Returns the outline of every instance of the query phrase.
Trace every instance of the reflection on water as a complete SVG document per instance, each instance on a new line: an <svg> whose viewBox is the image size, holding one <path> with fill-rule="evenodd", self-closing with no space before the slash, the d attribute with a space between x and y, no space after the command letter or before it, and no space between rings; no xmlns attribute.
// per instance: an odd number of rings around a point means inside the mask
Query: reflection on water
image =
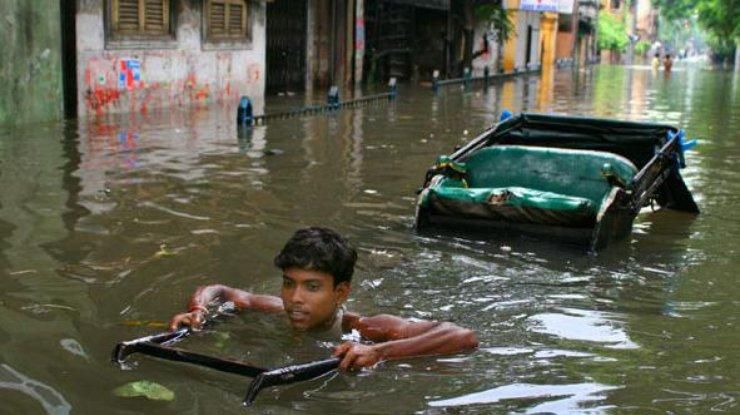
<svg viewBox="0 0 740 415"><path fill-rule="evenodd" d="M553 413L561 414L570 413L604 413L613 406L596 405L592 403L604 400L603 393L617 388L595 383L583 383L579 384L553 385L514 384L497 387L492 389L450 399L432 401L428 404L433 407L449 407L482 404L493 404L508 400L545 401L534 404L525 404L524 408L520 407L515 408L518 412L524 409L524 413L530 414Z"/></svg>
<svg viewBox="0 0 740 415"><path fill-rule="evenodd" d="M43 383L28 377L5 364L0 364L0 390L13 390L24 394L36 400L43 408L47 414L54 415L64 415L69 414L71 410L71 406L60 393ZM8 405L8 401L4 399L3 406ZM8 399L12 402L14 400Z"/></svg>
<svg viewBox="0 0 740 415"><path fill-rule="evenodd" d="M561 313L544 313L534 315L528 318L532 326L531 331L549 334L566 339L583 341L604 343L606 347L624 349L638 348L638 345L630 340L625 330L621 327L621 323L617 321L617 316L611 313L574 309L560 309Z"/></svg>
<svg viewBox="0 0 740 415"><path fill-rule="evenodd" d="M33 388L52 406L65 402L75 412L239 413L245 379L142 357L133 370L121 371L108 363L110 349L117 341L158 331L198 285L221 282L260 292L278 293L280 280L271 259L297 227L316 224L336 228L357 245L360 255L349 308L364 314L387 313L452 321L477 330L483 347L472 354L388 362L359 374L344 374L267 391L257 402L257 411L321 413L502 412L603 412L617 406L620 413L737 411L737 379L731 362L738 361L737 285L740 185L738 142L740 78L730 73L686 69L667 79L640 68L602 67L547 71L467 92L450 86L434 97L429 90L405 86L396 101L312 117L281 120L249 130L236 130L232 111L173 110L0 132L0 331L0 362L8 380L27 376L65 398ZM516 235L471 233L413 232L414 194L431 162L493 123L503 108L601 116L675 123L702 140L683 173L703 212L697 218L674 212L642 212L628 240L594 256L585 255L580 248ZM247 313L188 340L187 347L268 366L323 357L328 353L326 342L290 337L281 321ZM119 385L143 379L154 381L174 391L176 399L167 405L113 397L110 392ZM33 396L0 390L22 411L42 403Z"/></svg>

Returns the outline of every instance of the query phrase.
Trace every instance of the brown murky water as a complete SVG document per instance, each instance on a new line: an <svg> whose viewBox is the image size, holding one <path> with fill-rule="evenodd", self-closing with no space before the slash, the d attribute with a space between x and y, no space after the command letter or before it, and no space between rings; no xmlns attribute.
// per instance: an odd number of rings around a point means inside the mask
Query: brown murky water
<svg viewBox="0 0 740 415"><path fill-rule="evenodd" d="M248 379L139 356L133 369L121 370L108 361L115 342L158 331L198 285L217 281L261 292L277 292L280 280L271 258L297 226L320 225L337 228L359 246L360 258L350 307L365 314L384 313L455 321L478 331L482 348L472 354L391 362L358 374L342 374L262 392L252 413L693 413L740 412L738 244L740 240L740 75L678 66L670 78L641 67L592 67L578 73L567 70L509 81L484 91L478 86L468 93L448 86L435 98L428 90L402 85L398 101L322 116L282 120L243 134L235 130L232 111L172 111L69 125L42 125L0 132L0 413L96 414L101 413L239 413ZM631 237L594 257L577 248L523 237L476 240L464 235L417 235L412 228L415 192L429 163L495 121L502 108L660 121L676 124L702 140L683 173L703 212L698 218L671 212L646 212L639 217ZM187 341L186 347L271 365L312 359L329 353L318 339L294 339L275 318L245 313ZM175 392L173 402L115 397L114 388L135 380L152 380ZM268 109L291 105L288 98L267 100Z"/></svg>

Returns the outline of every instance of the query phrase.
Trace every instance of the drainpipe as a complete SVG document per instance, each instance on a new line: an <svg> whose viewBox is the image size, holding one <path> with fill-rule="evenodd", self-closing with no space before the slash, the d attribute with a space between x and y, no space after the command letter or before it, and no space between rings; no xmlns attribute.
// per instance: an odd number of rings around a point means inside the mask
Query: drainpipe
<svg viewBox="0 0 740 415"><path fill-rule="evenodd" d="M450 79L451 67L451 59L452 37L452 28L453 24L452 13L452 3L451 1L448 7L447 20L446 34L445 41L445 77Z"/></svg>
<svg viewBox="0 0 740 415"><path fill-rule="evenodd" d="M330 0L329 4L331 9L331 16L330 43L329 47L330 49L329 56L330 54L329 65L329 85L335 85L335 81L336 43L337 29L336 24L336 0Z"/></svg>

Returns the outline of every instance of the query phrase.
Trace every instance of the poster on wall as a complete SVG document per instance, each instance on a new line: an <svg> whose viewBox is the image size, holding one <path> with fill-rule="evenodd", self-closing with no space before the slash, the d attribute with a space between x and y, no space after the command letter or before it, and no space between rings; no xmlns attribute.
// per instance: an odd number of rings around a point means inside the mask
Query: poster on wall
<svg viewBox="0 0 740 415"><path fill-rule="evenodd" d="M137 59L120 59L119 85L119 89L125 89L132 90L141 80L141 62Z"/></svg>
<svg viewBox="0 0 740 415"><path fill-rule="evenodd" d="M558 0L558 13L561 14L573 14L574 8L574 0Z"/></svg>
<svg viewBox="0 0 740 415"><path fill-rule="evenodd" d="M558 12L558 0L521 0L519 9L523 11L546 12Z"/></svg>

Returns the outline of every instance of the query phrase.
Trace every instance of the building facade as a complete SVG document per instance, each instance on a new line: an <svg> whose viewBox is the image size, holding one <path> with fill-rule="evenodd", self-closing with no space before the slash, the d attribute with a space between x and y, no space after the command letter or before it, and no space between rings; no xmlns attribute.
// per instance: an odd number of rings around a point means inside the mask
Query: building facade
<svg viewBox="0 0 740 415"><path fill-rule="evenodd" d="M0 92L0 124L79 117L83 118L118 113L144 113L158 108L221 105L235 105L241 95L250 96L258 113L263 109L265 95L305 93L322 92L333 84L350 93L362 84L385 84L391 76L407 82L428 82L437 70L443 79L462 76L465 67L472 67L474 74L536 70L566 56L588 55L596 40L581 29L596 26L584 12L584 5L597 4L597 0L460 0L276 0L49 0L43 1L8 0L0 3L0 12L8 24L0 25L0 32L8 42L0 51L2 85ZM499 40L492 22L476 16L477 7L504 7L512 23L512 35L504 42ZM578 17L559 11L564 2L578 12Z"/></svg>
<svg viewBox="0 0 740 415"><path fill-rule="evenodd" d="M554 63L557 31L557 12L558 2L554 0L549 1L527 0L506 0L504 4L510 19L514 26L514 32L505 43L503 53L503 71L508 72L520 72L540 68L543 64L550 65Z"/></svg>
<svg viewBox="0 0 740 415"><path fill-rule="evenodd" d="M0 125L32 123L62 118L62 98L63 94L61 48L60 3L49 1L0 0L0 34L3 44L0 48Z"/></svg>
<svg viewBox="0 0 740 415"><path fill-rule="evenodd" d="M265 77L265 2L258 0L77 0L76 21L76 55L77 107L80 116L127 112L144 112L156 108L236 102L241 94L257 98L256 106L264 95Z"/></svg>

